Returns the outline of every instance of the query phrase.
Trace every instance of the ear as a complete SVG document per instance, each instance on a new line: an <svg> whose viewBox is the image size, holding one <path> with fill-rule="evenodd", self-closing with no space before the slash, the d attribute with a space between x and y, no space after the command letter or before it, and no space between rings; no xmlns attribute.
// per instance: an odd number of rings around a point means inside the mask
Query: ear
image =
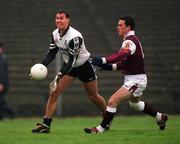
<svg viewBox="0 0 180 144"><path fill-rule="evenodd" d="M68 18L67 20L70 25L70 19Z"/></svg>
<svg viewBox="0 0 180 144"><path fill-rule="evenodd" d="M131 27L129 25L127 28L128 31L131 31Z"/></svg>

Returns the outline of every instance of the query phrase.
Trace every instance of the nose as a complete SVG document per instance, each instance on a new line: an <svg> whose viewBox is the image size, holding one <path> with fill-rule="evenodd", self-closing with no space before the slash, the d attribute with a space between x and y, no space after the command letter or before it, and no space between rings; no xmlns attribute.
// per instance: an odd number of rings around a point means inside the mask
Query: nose
<svg viewBox="0 0 180 144"><path fill-rule="evenodd" d="M119 30L119 26L117 26L117 30Z"/></svg>
<svg viewBox="0 0 180 144"><path fill-rule="evenodd" d="M119 33L119 27L118 25L117 30Z"/></svg>

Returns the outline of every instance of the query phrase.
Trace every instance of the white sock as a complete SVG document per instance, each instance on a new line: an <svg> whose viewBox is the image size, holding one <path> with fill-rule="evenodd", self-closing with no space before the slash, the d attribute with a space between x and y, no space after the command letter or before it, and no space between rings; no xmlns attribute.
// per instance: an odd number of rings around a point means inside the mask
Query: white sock
<svg viewBox="0 0 180 144"><path fill-rule="evenodd" d="M100 133L104 132L105 129L100 125L96 127Z"/></svg>
<svg viewBox="0 0 180 144"><path fill-rule="evenodd" d="M155 118L157 121L161 121L161 118L162 114L158 112L157 113L155 117Z"/></svg>
<svg viewBox="0 0 180 144"><path fill-rule="evenodd" d="M106 111L113 113L115 113L117 109L118 108L114 108L107 106Z"/></svg>

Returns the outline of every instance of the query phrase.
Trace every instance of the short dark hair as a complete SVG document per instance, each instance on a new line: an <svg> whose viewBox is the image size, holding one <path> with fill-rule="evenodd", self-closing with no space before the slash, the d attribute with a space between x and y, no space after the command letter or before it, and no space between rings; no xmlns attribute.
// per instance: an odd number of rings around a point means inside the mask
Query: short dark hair
<svg viewBox="0 0 180 144"><path fill-rule="evenodd" d="M63 10L60 10L56 13L63 14L61 13L65 14L66 18L70 18L69 13L67 11Z"/></svg>
<svg viewBox="0 0 180 144"><path fill-rule="evenodd" d="M125 21L125 25L128 26L130 26L131 30L134 30L135 26L135 22L133 18L130 16L123 16L118 19L120 20L124 20Z"/></svg>

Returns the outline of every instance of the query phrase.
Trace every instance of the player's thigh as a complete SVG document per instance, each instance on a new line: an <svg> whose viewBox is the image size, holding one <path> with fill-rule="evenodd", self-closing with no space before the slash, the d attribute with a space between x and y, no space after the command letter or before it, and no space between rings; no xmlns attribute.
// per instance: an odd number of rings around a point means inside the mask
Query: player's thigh
<svg viewBox="0 0 180 144"><path fill-rule="evenodd" d="M119 103L129 99L132 95L132 93L127 89L123 87L122 87L116 91L109 99L108 102L108 106L116 107Z"/></svg>
<svg viewBox="0 0 180 144"><path fill-rule="evenodd" d="M97 82L96 78L95 80L88 82L83 83L85 89L88 96L92 96L96 97L98 94Z"/></svg>
<svg viewBox="0 0 180 144"><path fill-rule="evenodd" d="M62 93L72 82L75 78L71 76L67 75L64 75L59 81L56 88L55 92L60 93Z"/></svg>
<svg viewBox="0 0 180 144"><path fill-rule="evenodd" d="M123 87L127 89L131 92L134 97L139 97L143 94L142 93L145 89L147 85L147 76L144 74L140 74L138 75L126 75L125 78L124 82Z"/></svg>

